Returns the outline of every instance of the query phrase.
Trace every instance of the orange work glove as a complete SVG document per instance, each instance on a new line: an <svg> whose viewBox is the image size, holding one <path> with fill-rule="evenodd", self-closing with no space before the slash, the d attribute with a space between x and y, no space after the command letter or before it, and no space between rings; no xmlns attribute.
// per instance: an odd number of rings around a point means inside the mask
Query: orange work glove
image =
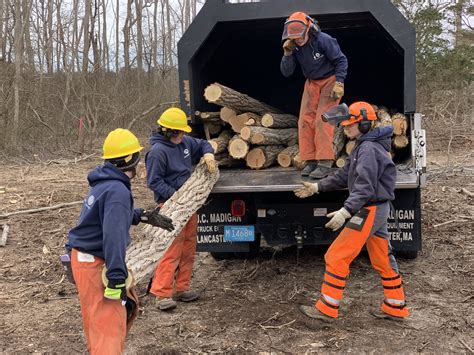
<svg viewBox="0 0 474 355"><path fill-rule="evenodd" d="M294 50L296 47L296 45L294 41L290 39L288 39L283 43L284 56L290 56L292 55Z"/></svg>
<svg viewBox="0 0 474 355"><path fill-rule="evenodd" d="M334 100L341 99L344 94L344 84L336 81L333 87L331 94L331 98Z"/></svg>

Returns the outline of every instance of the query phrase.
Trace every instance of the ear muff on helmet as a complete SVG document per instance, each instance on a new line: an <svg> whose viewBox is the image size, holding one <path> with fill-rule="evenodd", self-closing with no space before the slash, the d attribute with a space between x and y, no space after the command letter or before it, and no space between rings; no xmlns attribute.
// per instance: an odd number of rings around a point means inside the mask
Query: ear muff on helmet
<svg viewBox="0 0 474 355"><path fill-rule="evenodd" d="M310 27L310 31L313 31L313 34L317 34L315 33L319 32L319 26L318 21L314 19L308 15L306 15L306 20L307 18Z"/></svg>
<svg viewBox="0 0 474 355"><path fill-rule="evenodd" d="M368 132L369 132L372 126L372 120L371 122L368 118L367 111L365 108L361 108L360 111L361 116L362 114L362 120L358 122L358 128L360 132L364 134Z"/></svg>

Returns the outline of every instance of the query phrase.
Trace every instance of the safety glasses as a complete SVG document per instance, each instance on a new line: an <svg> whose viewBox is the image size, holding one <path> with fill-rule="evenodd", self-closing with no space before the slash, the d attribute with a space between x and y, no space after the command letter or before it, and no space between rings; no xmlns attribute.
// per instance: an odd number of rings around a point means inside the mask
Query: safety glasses
<svg viewBox="0 0 474 355"><path fill-rule="evenodd" d="M282 36L282 40L291 39L303 39L307 31L308 27L303 21L299 20L290 20L286 22L284 26L284 30Z"/></svg>

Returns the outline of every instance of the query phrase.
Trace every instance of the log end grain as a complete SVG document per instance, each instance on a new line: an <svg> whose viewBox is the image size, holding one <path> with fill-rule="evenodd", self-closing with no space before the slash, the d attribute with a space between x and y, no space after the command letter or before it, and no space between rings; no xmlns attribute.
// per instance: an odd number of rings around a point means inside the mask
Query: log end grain
<svg viewBox="0 0 474 355"><path fill-rule="evenodd" d="M207 86L204 93L204 96L207 101L211 103L215 102L220 98L222 94L222 90L218 85L212 84L208 86Z"/></svg>

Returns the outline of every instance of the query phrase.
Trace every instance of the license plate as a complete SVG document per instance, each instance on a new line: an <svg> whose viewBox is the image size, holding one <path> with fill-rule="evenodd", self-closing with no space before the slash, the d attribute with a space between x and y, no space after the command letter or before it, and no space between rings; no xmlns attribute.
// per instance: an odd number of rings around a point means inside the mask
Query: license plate
<svg viewBox="0 0 474 355"><path fill-rule="evenodd" d="M236 226L224 226L224 241L235 242L250 242L255 240L255 230L253 225L240 225Z"/></svg>

